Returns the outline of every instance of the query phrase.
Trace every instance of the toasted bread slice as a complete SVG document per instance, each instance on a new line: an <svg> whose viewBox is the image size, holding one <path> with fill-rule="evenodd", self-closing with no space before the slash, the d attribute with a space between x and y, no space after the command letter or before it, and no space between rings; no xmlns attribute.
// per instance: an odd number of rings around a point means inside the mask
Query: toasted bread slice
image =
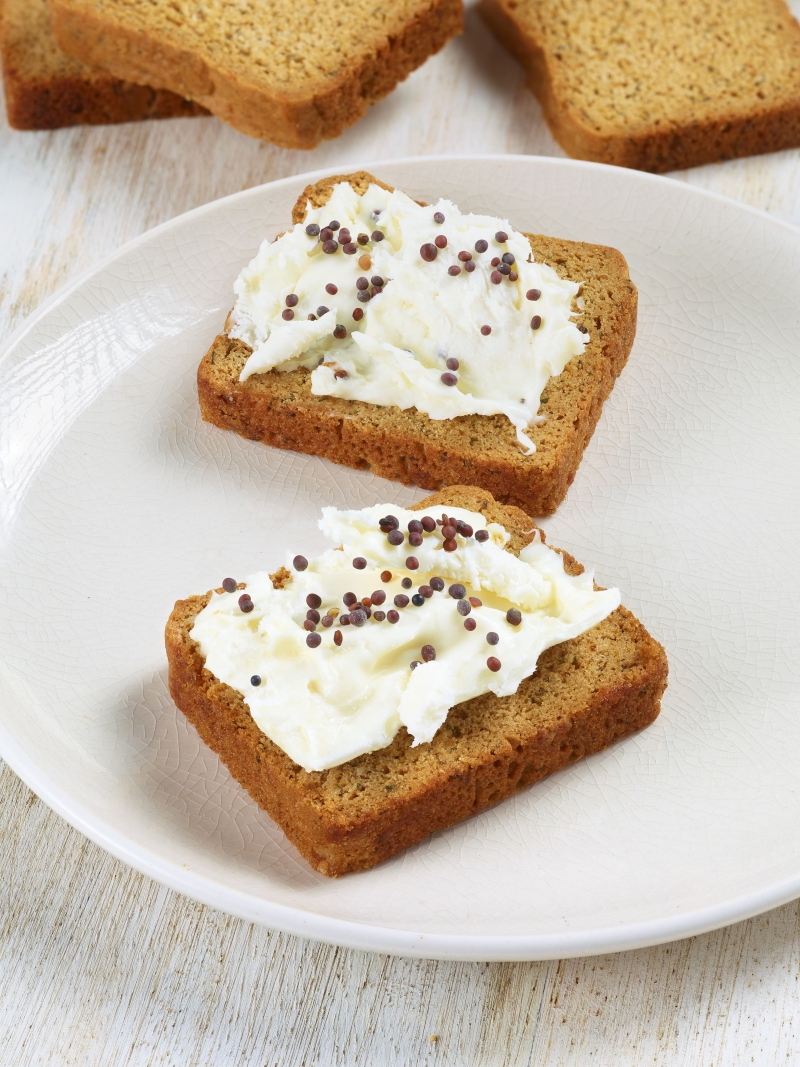
<svg viewBox="0 0 800 1067"><path fill-rule="evenodd" d="M560 276L582 281L582 308L575 321L589 331L590 340L582 355L572 359L558 377L551 378L542 395L540 413L547 416L545 423L527 430L537 449L531 456L520 450L514 427L504 415L472 415L437 421L418 411L311 394L309 370L255 374L242 383L238 379L252 349L246 344L222 334L216 338L198 369L198 392L203 419L269 445L314 454L351 467L367 469L386 478L431 489L460 484L480 484L499 500L516 505L531 515L550 515L564 498L600 416L603 405L627 359L636 331L637 294L623 256L612 248L528 234L535 258L552 266ZM374 178L364 171L351 175L336 175L307 188L298 200L291 218L295 224L304 218L307 200L317 207L328 201L333 184L347 180L361 193Z"/></svg>
<svg viewBox="0 0 800 1067"><path fill-rule="evenodd" d="M535 671L512 696L501 698L488 694L454 706L431 742L413 748L404 727L389 746L323 772L305 772L259 730L239 692L220 682L204 666L204 659L191 635L194 619L211 598L209 593L177 602L165 630L170 690L174 701L249 794L280 825L291 842L316 870L330 877L365 870L435 832L475 814L565 766L649 725L657 716L668 670L664 650L624 606L581 636L553 647L541 655ZM450 506L483 512L487 520L502 523L512 536L506 549L517 554L531 539L536 525L519 509L499 504L481 488L458 486L440 492L416 504L416 511ZM584 568L564 552L567 573L579 574ZM285 582L285 572L278 572L273 582Z"/></svg>
<svg viewBox="0 0 800 1067"><path fill-rule="evenodd" d="M205 109L171 92L121 80L64 54L58 46L53 35L46 0L2 0L0 7L0 48L7 113L10 126L22 130L43 130L83 124L91 125L207 114Z"/></svg>
<svg viewBox="0 0 800 1067"><path fill-rule="evenodd" d="M621 7L617 0L481 0L480 11L486 23L528 70L530 88L538 98L553 136L570 156L658 172L800 146L800 28L782 0L635 0Z"/></svg>
<svg viewBox="0 0 800 1067"><path fill-rule="evenodd" d="M293 149L311 149L324 139L335 138L462 29L462 0L399 0L379 6L365 0L325 0L311 8L286 0L247 0L234 4L215 3L180 7L170 0L50 0L54 29L59 45L69 54L122 78L166 88L198 102L244 133Z"/></svg>

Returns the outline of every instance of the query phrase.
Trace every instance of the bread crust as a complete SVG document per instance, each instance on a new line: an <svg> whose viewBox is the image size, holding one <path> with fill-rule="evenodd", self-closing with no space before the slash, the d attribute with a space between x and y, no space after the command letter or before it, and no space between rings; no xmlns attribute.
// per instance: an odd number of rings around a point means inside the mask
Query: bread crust
<svg viewBox="0 0 800 1067"><path fill-rule="evenodd" d="M471 415L436 421L413 408L406 410L310 393L311 372L304 368L289 372L269 371L239 382L239 375L252 350L244 343L219 334L198 367L198 395L203 418L217 426L276 447L312 454L358 469L367 469L388 479L433 490L449 485L481 484L497 499L539 516L554 513L572 483L584 451L597 425L603 406L627 360L635 336L638 296L623 256L616 249L527 234L536 259L550 265L562 276L583 281L584 308L575 320L591 337L582 356L573 357L559 377L552 378L543 392L540 412L548 417L544 425L528 428L537 450L528 457L520 449L513 426L504 415ZM390 189L365 171L347 175L335 175L306 188L293 209L293 223L303 220L308 200L314 207L326 203L333 185L346 180L362 193L371 181Z"/></svg>
<svg viewBox="0 0 800 1067"><path fill-rule="evenodd" d="M560 68L565 56L545 47L546 34L538 13L523 0L480 0L478 11L489 28L527 70L529 87L538 99L553 137L571 157L659 173L739 157L782 150L800 145L800 88L795 77L795 92L790 98L760 99L755 94L746 108L721 100L715 114L700 118L676 108L665 112L660 101L653 100L651 122L625 128L622 121L600 128L590 120L580 101L561 85ZM785 22L786 38L800 58L800 32L781 0L774 3L775 19ZM713 52L696 64L699 82L714 58ZM597 92L602 96L606 88L600 85Z"/></svg>
<svg viewBox="0 0 800 1067"><path fill-rule="evenodd" d="M204 108L169 91L124 81L72 59L60 52L52 35L45 0L5 0L0 11L0 49L8 121L13 128L21 130L55 129L80 124L90 125L207 114Z"/></svg>
<svg viewBox="0 0 800 1067"><path fill-rule="evenodd" d="M50 0L54 30L58 43L68 54L129 80L161 86L195 101L242 132L289 149L312 149L323 140L335 138L365 114L369 106L384 97L401 81L463 29L462 0L421 0L416 10L399 32L384 36L371 51L341 64L339 72L322 83L306 84L300 78L296 88L280 91L264 82L257 69L235 70L223 62L215 62L213 51L187 47L181 37L130 24L105 7L69 0Z"/></svg>
<svg viewBox="0 0 800 1067"><path fill-rule="evenodd" d="M170 691L175 703L250 795L279 824L290 841L317 871L332 877L369 868L437 831L479 812L569 764L647 726L658 714L668 672L665 651L623 606L586 634L544 652L535 671L511 697L482 696L453 707L431 743L413 747L404 728L388 747L324 772L305 772L259 730L240 694L217 680L207 669L191 633L193 620L209 600L209 593L177 602L165 629ZM517 553L532 538L535 525L521 510L499 504L483 489L459 485L415 504L415 511L458 506L484 512L488 520L502 522L512 535L508 548ZM583 568L564 552L567 572L580 573Z"/></svg>

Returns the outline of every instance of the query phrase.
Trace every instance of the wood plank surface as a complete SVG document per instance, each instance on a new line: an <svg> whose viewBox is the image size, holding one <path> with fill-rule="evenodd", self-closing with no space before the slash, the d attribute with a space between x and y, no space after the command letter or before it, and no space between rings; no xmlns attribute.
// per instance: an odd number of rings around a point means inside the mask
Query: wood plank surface
<svg viewBox="0 0 800 1067"><path fill-rule="evenodd" d="M0 772L0 1063L9 1067L127 1065L296 1067L316 1065L599 1065L603 1067L768 1065L800 1061L800 928L798 903L722 931L650 950L581 960L525 964L466 964L396 959L322 946L253 926L192 902L136 874L79 835L42 804L6 766ZM289 152L248 139L211 118L20 134L0 124L0 340L58 286L130 238L185 210L238 190L304 170L422 154L500 152L560 155L516 66L468 11L467 31L341 138L310 153ZM672 177L719 192L800 225L800 151L788 152L696 169Z"/></svg>

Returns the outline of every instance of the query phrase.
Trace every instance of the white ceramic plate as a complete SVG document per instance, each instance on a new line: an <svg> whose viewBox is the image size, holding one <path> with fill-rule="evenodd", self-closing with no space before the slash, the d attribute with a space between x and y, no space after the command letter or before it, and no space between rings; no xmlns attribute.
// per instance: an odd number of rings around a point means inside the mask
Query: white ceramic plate
<svg viewBox="0 0 800 1067"><path fill-rule="evenodd" d="M522 229L614 245L624 251L641 295L636 347L603 415L566 502L546 525L550 538L596 568L669 651L670 681L661 716L650 729L421 844L370 872L330 881L312 871L177 713L168 696L161 630L175 599L283 560L287 548L313 554L323 544L315 523L321 506L411 502L423 493L311 458L270 449L202 424L193 388L196 364L226 317L233 278L266 236L279 232L309 175L252 189L182 216L132 242L46 303L13 338L2 358L0 408L0 752L21 777L64 818L119 858L181 892L234 914L305 936L378 951L458 959L530 959L595 953L670 940L741 919L800 895L800 628L798 576L800 437L800 232L765 215L668 179L562 159L495 158L414 160L372 165L375 174L421 198L448 195L463 208L496 212Z"/></svg>

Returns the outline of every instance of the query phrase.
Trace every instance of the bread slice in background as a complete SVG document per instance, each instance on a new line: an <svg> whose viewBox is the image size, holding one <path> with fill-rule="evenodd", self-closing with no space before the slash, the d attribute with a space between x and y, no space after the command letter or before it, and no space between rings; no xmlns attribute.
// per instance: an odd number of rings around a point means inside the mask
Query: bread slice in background
<svg viewBox="0 0 800 1067"><path fill-rule="evenodd" d="M204 108L168 91L123 81L66 55L59 48L53 35L46 0L3 0L0 4L0 50L8 121L12 127L22 130L43 130L82 124L90 125L207 114Z"/></svg>
<svg viewBox="0 0 800 1067"><path fill-rule="evenodd" d="M540 656L536 670L512 696L500 698L490 693L454 706L431 742L414 747L404 727L389 746L323 772L306 772L258 729L241 695L211 675L191 634L194 619L211 598L209 593L177 602L165 629L170 691L175 703L250 795L279 824L291 842L316 870L331 877L367 869L434 833L479 812L561 768L649 725L657 717L669 670L664 649L623 606L581 636L552 647ZM506 549L517 554L532 538L535 524L519 509L501 505L482 489L458 485L420 501L414 510L460 507L483 513L488 521L502 523L512 536ZM564 552L566 572L578 575L584 568Z"/></svg>
<svg viewBox="0 0 800 1067"><path fill-rule="evenodd" d="M321 0L311 5L290 0L241 0L235 3L177 3L172 0L50 0L56 39L67 53L131 81L157 85L194 100L241 131L287 148L311 149L322 140L336 137L462 29L462 0L397 0L379 5L370 0Z"/></svg>
<svg viewBox="0 0 800 1067"><path fill-rule="evenodd" d="M311 371L304 368L289 372L271 371L238 381L251 349L246 343L219 334L198 369L198 394L204 420L273 446L318 455L347 466L369 470L389 479L430 489L459 484L479 484L501 501L519 506L530 515L550 515L565 496L601 414L602 407L626 361L634 339L638 296L623 255L613 248L529 234L535 260L549 264L560 276L583 282L577 323L588 331L590 339L583 354L572 358L558 377L551 378L543 393L540 411L547 421L526 431L537 447L532 455L522 453L513 426L505 415L471 415L436 421L413 408L382 407L359 401L311 394ZM294 224L303 221L308 200L315 208L326 203L336 182L349 181L360 194L376 179L364 171L349 175L335 175L305 189L292 214Z"/></svg>
<svg viewBox="0 0 800 1067"><path fill-rule="evenodd" d="M782 0L631 0L621 5L618 0L481 0L480 11L486 23L528 70L530 88L539 100L552 134L570 156L612 164L660 172L800 145L800 28Z"/></svg>

